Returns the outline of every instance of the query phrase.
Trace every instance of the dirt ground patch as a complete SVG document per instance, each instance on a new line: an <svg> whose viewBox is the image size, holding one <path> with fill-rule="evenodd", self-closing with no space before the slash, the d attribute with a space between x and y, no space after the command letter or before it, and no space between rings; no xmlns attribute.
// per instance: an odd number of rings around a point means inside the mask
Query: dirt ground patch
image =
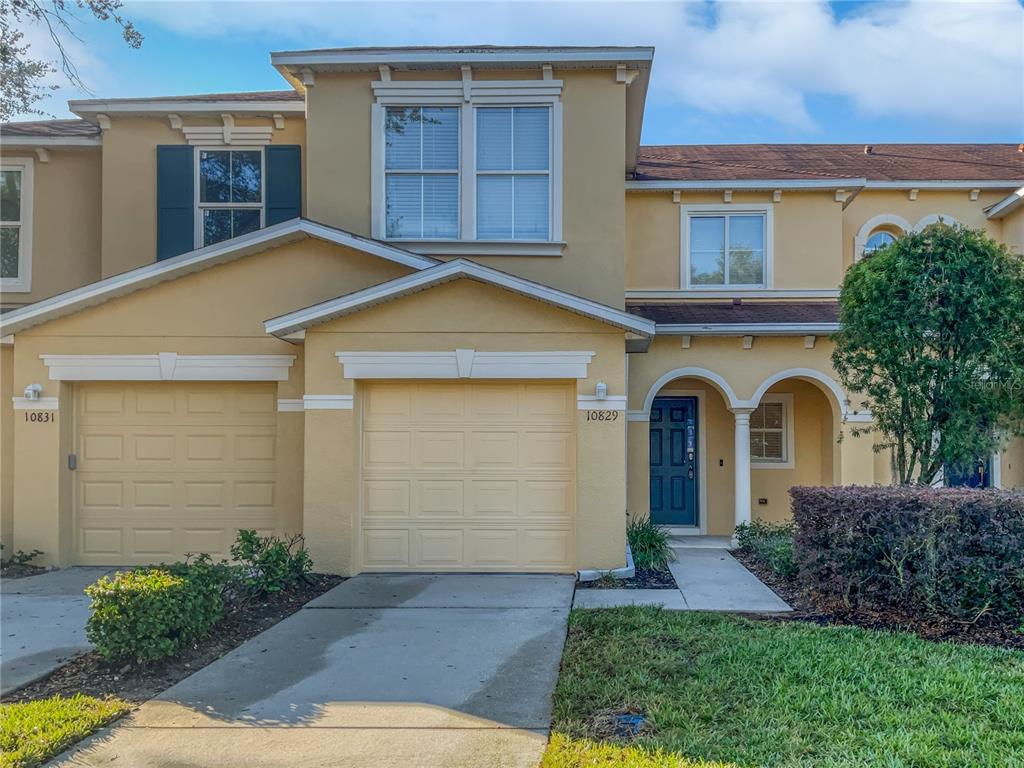
<svg viewBox="0 0 1024 768"><path fill-rule="evenodd" d="M576 589L678 589L677 585L673 576L668 568L658 569L646 569L637 567L635 571L635 576L628 579L604 578L586 582L577 582Z"/></svg>

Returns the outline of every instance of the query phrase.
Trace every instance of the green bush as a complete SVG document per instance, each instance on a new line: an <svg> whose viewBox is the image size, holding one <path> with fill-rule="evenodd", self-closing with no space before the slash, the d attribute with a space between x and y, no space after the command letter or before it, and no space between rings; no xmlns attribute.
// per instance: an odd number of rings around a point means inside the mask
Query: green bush
<svg viewBox="0 0 1024 768"><path fill-rule="evenodd" d="M86 626L86 635L103 657L112 660L130 659L138 662L151 662L173 655L185 644L206 635L224 614L222 594L227 576L226 566L213 564L206 555L191 563L178 563L166 568L140 569L118 573L102 578L84 590L91 599L91 615Z"/></svg>
<svg viewBox="0 0 1024 768"><path fill-rule="evenodd" d="M754 521L736 526L736 537L739 548L747 552L778 575L791 580L796 577L799 569L794 556L794 530L792 524L782 523L769 523L758 521Z"/></svg>
<svg viewBox="0 0 1024 768"><path fill-rule="evenodd" d="M652 522L649 518L634 518L627 524L627 536L635 567L643 569L664 569L674 557L674 553L669 543L669 534L665 528Z"/></svg>
<svg viewBox="0 0 1024 768"><path fill-rule="evenodd" d="M277 592L300 581L312 568L313 562L303 544L304 538L298 534L285 541L274 536L260 537L255 530L240 530L235 543L231 548L231 556L239 563L240 579L243 586L252 593L261 594Z"/></svg>

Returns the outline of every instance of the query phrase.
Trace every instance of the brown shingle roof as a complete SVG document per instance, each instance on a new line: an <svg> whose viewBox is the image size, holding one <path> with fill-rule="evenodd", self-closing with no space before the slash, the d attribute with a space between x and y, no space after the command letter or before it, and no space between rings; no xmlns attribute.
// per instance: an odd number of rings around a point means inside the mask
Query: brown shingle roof
<svg viewBox="0 0 1024 768"><path fill-rule="evenodd" d="M92 99L75 102L81 104L87 104L92 101L99 101L110 104L127 104L156 101L177 101L202 103L222 101L249 102L272 101L291 101L302 102L305 98L303 94L293 90L266 91L221 93L124 98Z"/></svg>
<svg viewBox="0 0 1024 768"><path fill-rule="evenodd" d="M85 120L75 119L60 120L30 121L0 124L0 137L62 138L77 137L94 137L99 135L100 131L98 126Z"/></svg>
<svg viewBox="0 0 1024 768"><path fill-rule="evenodd" d="M644 146L640 148L635 179L640 180L698 180L813 179L862 178L877 181L1024 180L1024 154L1016 144L752 144L748 145L680 145Z"/></svg>
<svg viewBox="0 0 1024 768"><path fill-rule="evenodd" d="M662 324L700 325L784 323L838 323L838 303L833 301L812 302L748 302L736 305L723 302L659 303L633 303L627 306L627 311Z"/></svg>

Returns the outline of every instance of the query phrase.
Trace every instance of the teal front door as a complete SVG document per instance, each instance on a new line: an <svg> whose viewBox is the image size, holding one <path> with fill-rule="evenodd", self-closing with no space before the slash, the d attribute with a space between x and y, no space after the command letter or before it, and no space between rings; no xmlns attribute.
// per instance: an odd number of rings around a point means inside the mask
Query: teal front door
<svg viewBox="0 0 1024 768"><path fill-rule="evenodd" d="M698 436L697 399L693 397L659 397L654 399L650 415L650 513L652 521L659 524L678 526L698 526L699 522L697 483L698 466Z"/></svg>

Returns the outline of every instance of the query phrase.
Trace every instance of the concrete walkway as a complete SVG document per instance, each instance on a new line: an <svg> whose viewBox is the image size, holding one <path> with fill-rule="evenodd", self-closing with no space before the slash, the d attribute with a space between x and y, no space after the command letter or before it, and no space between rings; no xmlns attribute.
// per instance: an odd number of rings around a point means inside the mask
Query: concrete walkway
<svg viewBox="0 0 1024 768"><path fill-rule="evenodd" d="M327 768L470 766L536 768L546 746L551 713L551 698L557 677L573 588L573 577L532 575L363 575L345 582L293 615L147 703L122 724L101 732L58 760L57 766L130 766L134 768L223 766Z"/></svg>
<svg viewBox="0 0 1024 768"><path fill-rule="evenodd" d="M671 610L713 611L752 613L774 613L792 611L791 607L741 564L723 546L712 546L703 542L695 546L684 545L674 547L678 559L669 566L679 589L584 589L576 591L573 604L577 608L596 608L635 605L652 605Z"/></svg>
<svg viewBox="0 0 1024 768"><path fill-rule="evenodd" d="M89 599L83 593L84 588L112 569L89 567L74 567L16 579L5 579L0 582L0 695L5 694L44 676L73 657L92 649L85 637L85 625L89 615Z"/></svg>

